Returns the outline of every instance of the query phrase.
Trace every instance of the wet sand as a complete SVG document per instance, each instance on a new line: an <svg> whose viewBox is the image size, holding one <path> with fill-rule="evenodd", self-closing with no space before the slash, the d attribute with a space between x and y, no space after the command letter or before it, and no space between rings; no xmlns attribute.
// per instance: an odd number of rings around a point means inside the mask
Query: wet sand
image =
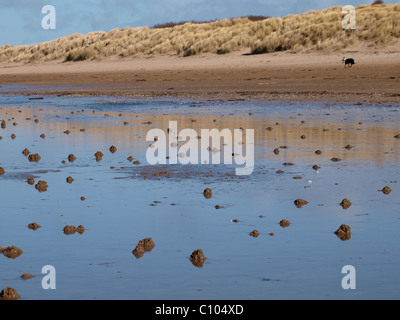
<svg viewBox="0 0 400 320"><path fill-rule="evenodd" d="M174 56L149 56L121 59L115 58L103 61L87 61L74 63L50 62L36 64L0 63L0 85L36 85L35 94L98 96L173 97L196 99L251 100L257 99L263 101L318 101L363 104L380 104L389 105L398 104L400 100L400 53L399 43L386 47L356 47L333 53L316 52L295 54L286 52L260 55L248 55L248 50L223 55L205 54L197 56L182 58ZM341 61L343 56L356 58L356 65L352 68L345 68ZM17 88L11 90L26 95L26 91Z"/></svg>
<svg viewBox="0 0 400 320"><path fill-rule="evenodd" d="M21 249L15 260L0 254L0 277L3 287L14 287L22 299L206 299L395 299L400 297L398 267L400 260L398 225L400 155L398 138L399 106L338 105L331 103L265 103L238 101L197 101L176 99L90 98L44 96L42 100L29 100L29 96L1 96L0 120L5 120L5 128L0 130L0 165L5 171L0 177L2 213L0 247ZM177 121L179 129L192 128L198 132L202 129L255 129L255 169L251 176L236 176L233 165L148 165L146 155L149 145L145 135L150 129L159 128L167 131L171 120ZM358 289L351 292L341 289L342 269L346 265L354 265L358 271ZM52 264L57 269L57 290L44 291L41 287L41 267ZM32 162L21 152L39 155L40 161ZM37 275L27 282L19 276L24 273ZM34 222L41 227L34 231L26 227ZM293 205L296 200L308 201L302 206ZM26 183L32 177L35 184Z"/></svg>

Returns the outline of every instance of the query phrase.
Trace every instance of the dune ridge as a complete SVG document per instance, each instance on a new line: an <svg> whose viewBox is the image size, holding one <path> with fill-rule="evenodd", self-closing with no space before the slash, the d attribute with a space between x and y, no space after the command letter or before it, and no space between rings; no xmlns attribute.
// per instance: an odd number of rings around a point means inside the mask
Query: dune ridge
<svg viewBox="0 0 400 320"><path fill-rule="evenodd" d="M362 43L372 46L378 45L383 46L396 42L400 37L400 4L389 4L385 5L363 5L356 7L357 23L357 30L343 30L342 25L342 7L336 7L294 15L289 15L283 18L278 17L255 21L249 18L241 18L227 19L205 23L195 23L191 22L163 28L149 27L114 29L108 32L96 31L83 35L77 33L51 41L33 45L15 46L4 45L0 49L0 62L15 62L32 63L58 60L67 61L102 60L112 57L153 56L162 54L175 55L183 57L206 53L224 54L248 48L250 54L267 53L281 51L301 52L318 51L339 51L350 46Z"/></svg>

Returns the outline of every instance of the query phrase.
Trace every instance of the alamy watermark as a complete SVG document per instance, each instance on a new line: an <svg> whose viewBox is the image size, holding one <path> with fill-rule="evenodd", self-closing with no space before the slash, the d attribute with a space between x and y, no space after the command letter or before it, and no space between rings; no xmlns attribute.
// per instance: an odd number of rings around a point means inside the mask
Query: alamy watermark
<svg viewBox="0 0 400 320"><path fill-rule="evenodd" d="M42 8L42 14L46 14L45 15L42 19L42 28L45 30L54 29L52 30L56 29L56 10L54 6L50 5L47 5Z"/></svg>
<svg viewBox="0 0 400 320"><path fill-rule="evenodd" d="M355 7L351 5L347 5L342 8L342 15L345 15L342 20L342 25L343 29L348 30L350 29L355 30L356 28L356 11Z"/></svg>
<svg viewBox="0 0 400 320"><path fill-rule="evenodd" d="M42 19L42 28L45 30L56 29L56 10L54 6L50 5L46 5L42 7L42 14L46 14ZM342 8L342 15L344 15L342 22L342 27L346 30L350 29L355 30L356 28L356 10L354 6L350 5L347 5Z"/></svg>
<svg viewBox="0 0 400 320"><path fill-rule="evenodd" d="M56 29L56 10L54 6L50 5L46 5L42 7L42 14L46 14L42 19L42 28L45 30L53 29L52 30ZM355 30L356 28L356 10L354 6L350 5L347 5L342 8L342 15L344 15L342 21L342 25L343 29L348 30L350 29Z"/></svg>
<svg viewBox="0 0 400 320"><path fill-rule="evenodd" d="M221 157L224 165L231 165L234 163L239 166L235 171L237 176L252 175L254 168L254 129L223 129L221 132L217 129L201 129L200 134L193 129L184 129L178 132L178 125L177 121L170 121L167 132L161 129L153 129L148 132L146 137L146 141L153 142L147 150L146 155L147 162L151 165L162 164L181 164L185 165L190 164L196 165L221 164ZM183 145L179 146L179 142L185 142ZM223 144L221 146L221 140L223 140Z"/></svg>
<svg viewBox="0 0 400 320"><path fill-rule="evenodd" d="M346 275L342 280L342 288L345 290L356 290L356 270L354 266L350 265L347 265L342 268L342 274L346 274Z"/></svg>
<svg viewBox="0 0 400 320"><path fill-rule="evenodd" d="M55 290L56 288L56 270L54 266L50 265L47 265L43 267L41 272L42 274L46 274L43 278L41 284L43 289L46 290Z"/></svg>

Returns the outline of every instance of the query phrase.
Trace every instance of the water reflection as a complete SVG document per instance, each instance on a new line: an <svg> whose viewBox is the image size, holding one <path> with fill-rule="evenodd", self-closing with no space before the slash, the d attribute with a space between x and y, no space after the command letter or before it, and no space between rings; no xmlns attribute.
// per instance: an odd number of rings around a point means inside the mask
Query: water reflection
<svg viewBox="0 0 400 320"><path fill-rule="evenodd" d="M0 177L2 210L0 227L1 245L14 245L25 252L17 261L21 272L16 276L15 269L5 258L0 265L0 273L6 285L17 287L19 274L46 264L57 265L58 278L62 284L53 295L63 300L80 293L79 298L108 298L109 291L115 294L114 298L242 299L346 297L337 280L338 265L357 263L364 273L365 286L377 290L357 290L356 297L400 297L398 266L400 262L398 229L400 197L397 178L400 174L398 129L399 113L389 109L353 109L298 106L282 108L275 106L201 104L200 108L174 107L170 104L151 111L144 101L139 112L125 103L122 109L112 103L90 102L90 109L82 106L89 101L82 99L62 100L62 106L40 104L3 106L0 110L0 119L5 121L5 128L0 130L0 165L5 171ZM145 152L154 141L146 141L146 133L153 128L168 129L170 121L177 121L179 129L255 129L255 171L249 176L236 176L233 165L148 165ZM22 297L46 299L44 291L28 285L23 288ZM32 220L43 226L34 233L26 227ZM309 202L299 210L294 203L295 199L302 200ZM40 155L40 162L28 162L29 154ZM48 191L40 193L31 186L40 183ZM224 156L224 151L210 149L209 153ZM282 281L260 281L260 279L282 279ZM376 269L376 260L383 264ZM43 104L52 98L45 97Z"/></svg>

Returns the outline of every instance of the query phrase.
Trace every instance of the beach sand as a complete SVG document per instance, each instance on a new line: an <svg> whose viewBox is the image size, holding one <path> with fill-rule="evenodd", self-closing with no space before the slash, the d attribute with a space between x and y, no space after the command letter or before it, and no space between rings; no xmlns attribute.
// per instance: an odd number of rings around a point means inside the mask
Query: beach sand
<svg viewBox="0 0 400 320"><path fill-rule="evenodd" d="M37 94L48 94L69 95L73 94L90 95L102 95L148 97L184 97L194 99L257 99L266 101L277 100L304 101L324 101L374 104L378 103L391 104L400 102L400 43L384 47L366 47L358 46L334 53L316 52L295 54L286 52L257 55L249 55L247 50L224 55L206 54L184 58L175 56L150 56L120 59L114 58L103 61L91 61L62 63L62 61L32 64L0 63L0 85L19 84L32 84L38 86ZM344 68L342 61L343 56L355 58L356 64L353 68ZM53 89L40 90L40 86L54 86Z"/></svg>

